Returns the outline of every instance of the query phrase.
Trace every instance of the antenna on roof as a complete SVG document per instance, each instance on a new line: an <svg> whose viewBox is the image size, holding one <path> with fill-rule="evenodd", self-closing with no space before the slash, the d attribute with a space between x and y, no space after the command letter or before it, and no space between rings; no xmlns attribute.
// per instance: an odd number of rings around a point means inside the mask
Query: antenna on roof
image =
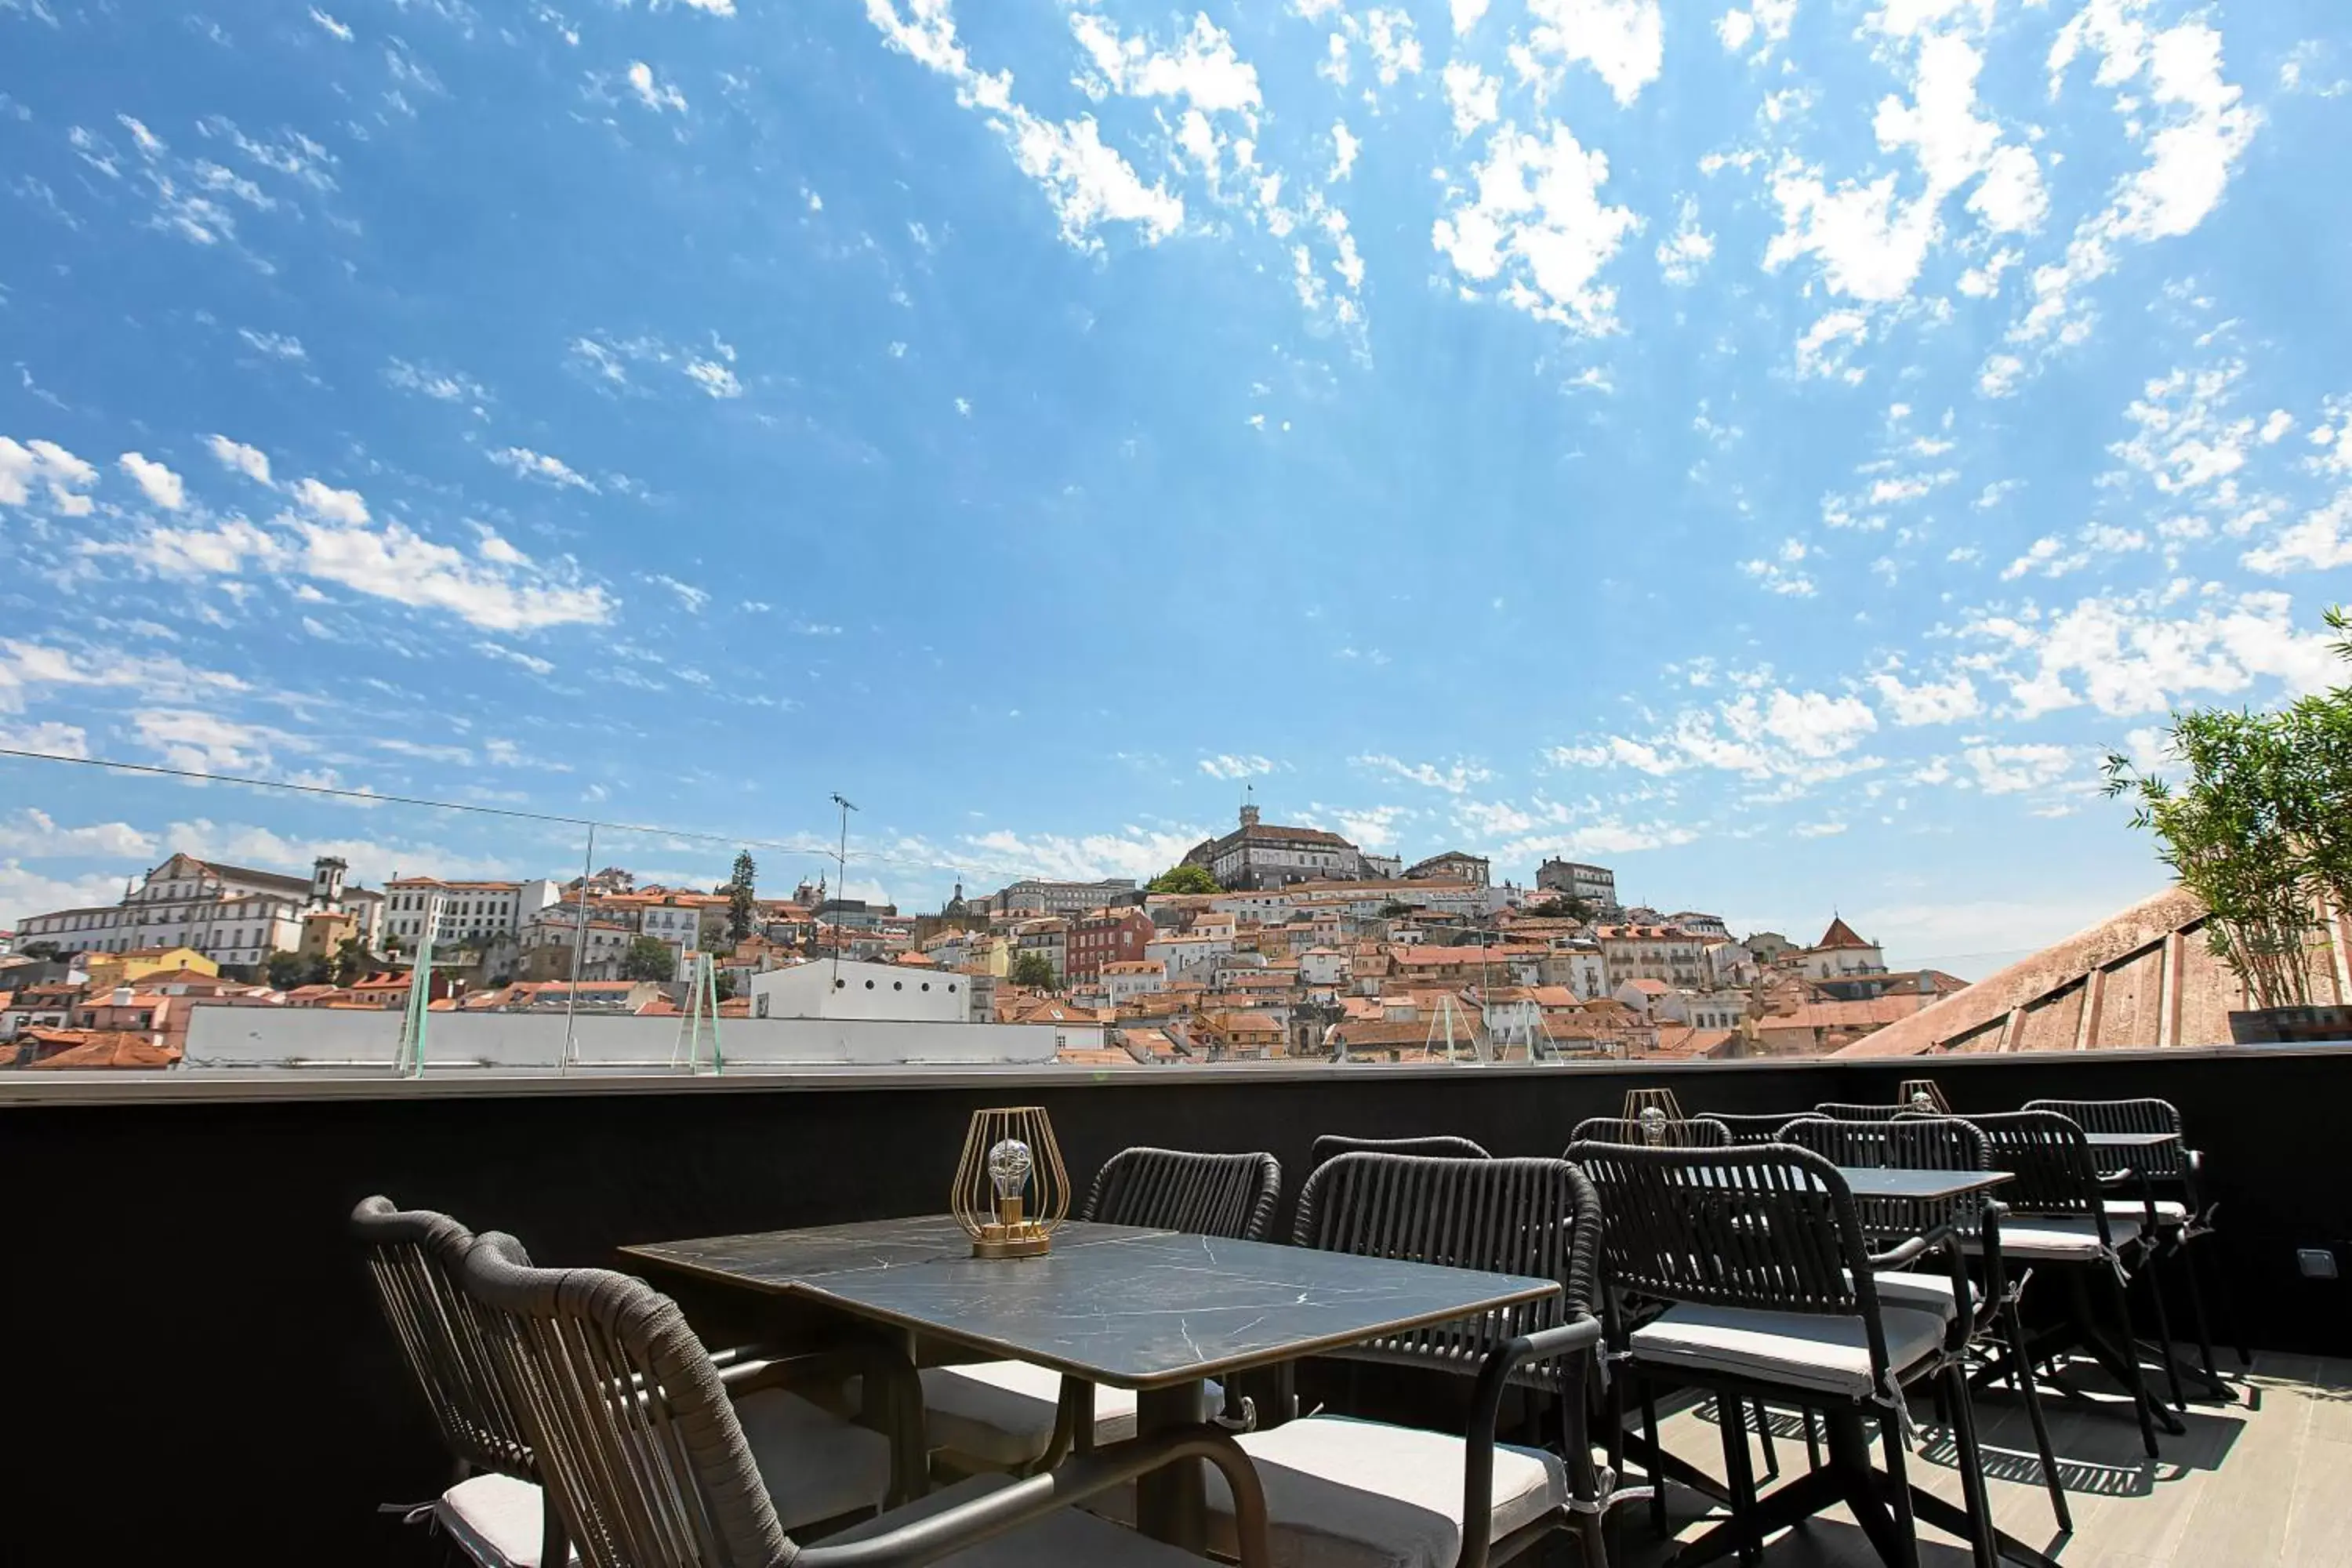
<svg viewBox="0 0 2352 1568"><path fill-rule="evenodd" d="M836 856L837 876L834 897L837 906L845 894L846 820L848 814L859 809L837 791L829 797L840 809L840 830L839 849ZM836 906L832 958L833 977L837 983L840 941L842 910Z"/></svg>

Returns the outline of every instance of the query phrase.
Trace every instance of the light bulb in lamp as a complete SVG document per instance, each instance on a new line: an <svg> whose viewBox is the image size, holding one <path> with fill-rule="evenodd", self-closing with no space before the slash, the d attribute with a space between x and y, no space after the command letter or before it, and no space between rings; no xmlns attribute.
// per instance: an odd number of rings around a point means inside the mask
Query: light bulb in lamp
<svg viewBox="0 0 2352 1568"><path fill-rule="evenodd" d="M1023 1197L1035 1163L1030 1146L1019 1139L1001 1139L989 1149L985 1164L996 1195L999 1223L1009 1227L1021 1224Z"/></svg>
<svg viewBox="0 0 2352 1568"><path fill-rule="evenodd" d="M1933 1111L1934 1108L1932 1100L1925 1089L1915 1089L1911 1096L1910 1102L1913 1109L1922 1112Z"/></svg>
<svg viewBox="0 0 2352 1568"><path fill-rule="evenodd" d="M1663 1110L1655 1106L1649 1106L1642 1109L1639 1114L1639 1122L1645 1143L1654 1146L1664 1144L1665 1138L1667 1119Z"/></svg>

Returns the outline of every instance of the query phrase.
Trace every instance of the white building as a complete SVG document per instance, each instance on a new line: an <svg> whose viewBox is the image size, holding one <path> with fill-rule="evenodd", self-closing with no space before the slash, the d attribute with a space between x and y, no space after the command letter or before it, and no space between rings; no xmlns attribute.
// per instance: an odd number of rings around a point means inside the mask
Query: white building
<svg viewBox="0 0 2352 1568"><path fill-rule="evenodd" d="M1613 870L1600 866L1552 858L1540 863L1536 879L1538 888L1565 894L1582 900L1597 910L1614 910L1620 907Z"/></svg>
<svg viewBox="0 0 2352 1568"><path fill-rule="evenodd" d="M1241 807L1238 828L1222 837L1203 844L1186 855L1187 863L1206 865L1221 886L1231 889L1279 887L1292 882L1323 879L1353 880L1360 875L1360 859L1356 847L1336 834L1318 829L1262 824L1255 805Z"/></svg>
<svg viewBox="0 0 2352 1568"><path fill-rule="evenodd" d="M1026 879L1012 883L986 901L986 906L996 913L1024 913L1052 915L1077 915L1097 909L1136 901L1137 883L1131 879L1105 879L1097 881L1079 882Z"/></svg>
<svg viewBox="0 0 2352 1568"><path fill-rule="evenodd" d="M1166 989L1168 978L1166 963L1155 959L1108 963L1101 967L1100 980L1108 1005L1115 1007L1137 996L1156 993Z"/></svg>
<svg viewBox="0 0 2352 1568"><path fill-rule="evenodd" d="M1597 925L1593 930L1612 989L1632 979L1655 979L1678 987L1698 986L1706 983L1703 940L1679 928L1666 925Z"/></svg>
<svg viewBox="0 0 2352 1568"><path fill-rule="evenodd" d="M137 888L126 884L123 898L114 905L53 911L26 918L17 932L18 943L49 941L62 952L120 952L150 948L190 947L222 964L252 966L263 963L273 951L295 952L300 942L302 916L316 910L349 913L357 921L359 935L373 947L382 927L384 895L345 885L346 862L328 856L315 861L310 879L201 860L184 853L177 853L148 871Z"/></svg>
<svg viewBox="0 0 2352 1568"><path fill-rule="evenodd" d="M446 880L430 878L404 878L386 882L385 935L413 952L417 946L436 900L440 917L434 936L436 945L473 939L518 938L535 915L559 902L561 892L555 881L543 879L523 881Z"/></svg>
<svg viewBox="0 0 2352 1568"><path fill-rule="evenodd" d="M1177 936L1162 935L1146 943L1145 957L1163 963L1169 984L1190 978L1204 984L1215 959L1233 951L1232 937Z"/></svg>
<svg viewBox="0 0 2352 1568"><path fill-rule="evenodd" d="M751 981L751 1016L756 1018L813 1018L960 1023L971 1022L970 976L919 966L821 959L755 975Z"/></svg>
<svg viewBox="0 0 2352 1568"><path fill-rule="evenodd" d="M1298 953L1298 980L1300 984L1310 986L1335 986L1344 984L1350 974L1351 962L1349 954L1332 947L1316 945Z"/></svg>
<svg viewBox="0 0 2352 1568"><path fill-rule="evenodd" d="M1879 945L1863 939L1841 918L1834 918L1819 943L1796 954L1797 967L1807 978L1819 981L1855 975L1882 974L1887 972L1883 952Z"/></svg>
<svg viewBox="0 0 2352 1568"><path fill-rule="evenodd" d="M1566 985L1581 1000L1591 1001L1610 994L1606 963L1596 943L1572 941L1554 944L1543 961L1542 971L1547 983Z"/></svg>
<svg viewBox="0 0 2352 1568"><path fill-rule="evenodd" d="M1683 910L1668 915L1665 922L1678 927L1694 934L1729 940L1730 932L1722 918L1713 914L1691 910Z"/></svg>

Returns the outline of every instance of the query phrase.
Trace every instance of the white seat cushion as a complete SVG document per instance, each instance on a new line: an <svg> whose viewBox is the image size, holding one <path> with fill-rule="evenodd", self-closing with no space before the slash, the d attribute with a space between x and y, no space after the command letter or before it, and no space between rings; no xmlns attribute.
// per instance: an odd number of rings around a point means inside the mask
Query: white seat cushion
<svg viewBox="0 0 2352 1568"><path fill-rule="evenodd" d="M2145 1220L2147 1205L2141 1199L2109 1199L2105 1201L2105 1213L2112 1217ZM2179 1226L2188 1218L2186 1205L2176 1200L2159 1199L2153 1204L2159 1226Z"/></svg>
<svg viewBox="0 0 2352 1568"><path fill-rule="evenodd" d="M1066 1509L936 1562L937 1568L1039 1568L1045 1564L1078 1568L1200 1568L1202 1559L1091 1514ZM825 1538L827 1547L872 1539L1013 1483L1011 1476L989 1474L972 1477L882 1516Z"/></svg>
<svg viewBox="0 0 2352 1568"><path fill-rule="evenodd" d="M1682 1303L1629 1336L1635 1362L1751 1379L1854 1397L1869 1396L1873 1388L1865 1327L1861 1318L1737 1309ZM1944 1338L1946 1321L1941 1312L1883 1305L1881 1314L1891 1370L1899 1373L1934 1352Z"/></svg>
<svg viewBox="0 0 2352 1568"><path fill-rule="evenodd" d="M992 1465L1014 1468L1031 1463L1046 1453L1055 1426L1062 1377L1057 1372L1020 1362L993 1362L925 1368L919 1372L926 1409L927 1439L931 1446ZM1135 1393L1097 1385L1093 1395L1097 1446L1133 1437L1137 1429Z"/></svg>
<svg viewBox="0 0 2352 1568"><path fill-rule="evenodd" d="M463 1480L442 1494L433 1509L436 1524L476 1563L486 1568L541 1568L543 1531L542 1494L538 1485L499 1474L483 1474Z"/></svg>
<svg viewBox="0 0 2352 1568"><path fill-rule="evenodd" d="M1948 1272L1874 1272L1873 1278L1882 1307L1908 1309L1936 1312L1948 1323L1958 1315L1958 1300ZM1969 1300L1972 1311L1976 1301L1976 1290L1971 1285Z"/></svg>
<svg viewBox="0 0 2352 1568"><path fill-rule="evenodd" d="M770 1388L735 1401L734 1409L784 1530L878 1508L887 1492L890 1478L890 1442L884 1436L843 1419L787 1391Z"/></svg>
<svg viewBox="0 0 2352 1568"><path fill-rule="evenodd" d="M1461 1549L1465 1444L1460 1437L1408 1427L1318 1415L1237 1438L1257 1468L1267 1499L1271 1552L1276 1568L1454 1568ZM1565 1507L1569 1495L1564 1468L1556 1455L1498 1443L1495 1448L1490 1542ZM1220 1471L1207 1474L1211 1548L1231 1557L1236 1552L1230 1491ZM1132 1518L1134 1489L1128 1487L1088 1506L1121 1521Z"/></svg>
<svg viewBox="0 0 2352 1568"><path fill-rule="evenodd" d="M2006 1258L2051 1262L2095 1262L2101 1257L2095 1220L2088 1215L2012 1215L2002 1218L2000 1227L2001 1251ZM2137 1238L2140 1226L2129 1218L2109 1218L2109 1234L2118 1248ZM1973 1240L1964 1244L1971 1252L1979 1248Z"/></svg>

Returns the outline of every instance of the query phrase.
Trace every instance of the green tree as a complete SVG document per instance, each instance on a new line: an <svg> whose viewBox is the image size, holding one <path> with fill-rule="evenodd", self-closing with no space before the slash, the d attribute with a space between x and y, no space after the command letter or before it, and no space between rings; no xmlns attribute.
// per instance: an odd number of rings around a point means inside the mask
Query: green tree
<svg viewBox="0 0 2352 1568"><path fill-rule="evenodd" d="M305 957L293 952L275 951L268 954L264 967L267 983L274 989L286 990L303 985L330 983L330 966L323 958Z"/></svg>
<svg viewBox="0 0 2352 1568"><path fill-rule="evenodd" d="M728 931L735 942L741 942L751 933L756 917L754 884L756 867L753 858L747 849L739 853L733 863L732 875L727 889L729 898Z"/></svg>
<svg viewBox="0 0 2352 1568"><path fill-rule="evenodd" d="M361 938L354 936L343 940L338 946L331 965L331 980L335 984L348 986L368 973L373 965L373 956Z"/></svg>
<svg viewBox="0 0 2352 1568"><path fill-rule="evenodd" d="M1528 912L1538 917L1566 919L1590 922L1594 911L1589 901L1572 895L1557 894L1529 907Z"/></svg>
<svg viewBox="0 0 2352 1568"><path fill-rule="evenodd" d="M1056 977L1050 959L1042 952L1031 951L1016 954L1011 968L1010 980L1015 985L1047 991L1056 989Z"/></svg>
<svg viewBox="0 0 2352 1568"><path fill-rule="evenodd" d="M2300 1005L2309 1001L2309 948L2316 930L2315 900L2345 909L2352 892L2352 688L2339 687L2304 699L2284 711L2214 709L2173 712L2164 748L2171 768L2142 770L2123 754L2111 754L2105 761L2105 794L2132 801L2132 824L2157 836L2159 858L2211 912L2206 926L2210 950L2241 979L2256 1008ZM2352 630L2352 618L2339 608L2327 611L2326 624L2340 634ZM2352 639L2334 645L2337 656L2352 660Z"/></svg>
<svg viewBox="0 0 2352 1568"><path fill-rule="evenodd" d="M621 978L633 981L668 982L676 977L677 962L675 953L669 946L656 937L642 935L632 941L620 960Z"/></svg>
<svg viewBox="0 0 2352 1568"><path fill-rule="evenodd" d="M47 962L56 960L59 955L58 946L55 942L44 939L26 943L16 951L18 956Z"/></svg>
<svg viewBox="0 0 2352 1568"><path fill-rule="evenodd" d="M1171 894L1212 894L1223 890L1212 874L1206 868L1194 864L1180 864L1154 878L1147 885L1147 892Z"/></svg>

